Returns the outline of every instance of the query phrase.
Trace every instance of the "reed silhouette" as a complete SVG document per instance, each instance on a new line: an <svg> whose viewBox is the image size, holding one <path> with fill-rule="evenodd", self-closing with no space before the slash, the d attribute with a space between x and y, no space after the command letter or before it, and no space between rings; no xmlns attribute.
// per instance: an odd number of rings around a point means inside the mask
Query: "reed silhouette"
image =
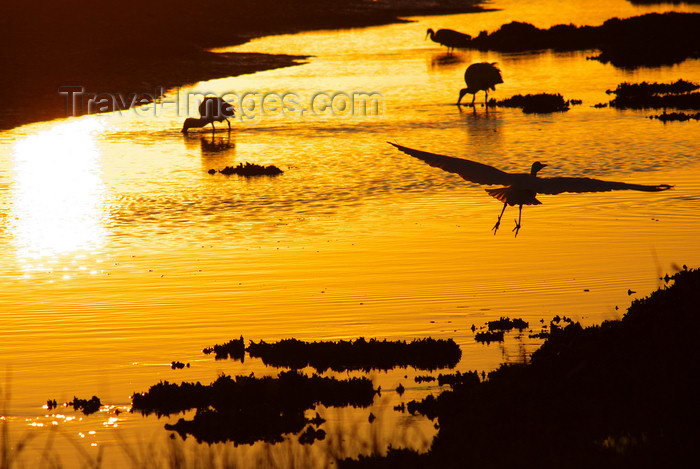
<svg viewBox="0 0 700 469"><path fill-rule="evenodd" d="M480 62L472 64L466 69L464 77L467 87L460 90L457 104L460 105L462 99L467 92L473 94L473 99L471 105L473 106L475 101L476 95L479 91L485 91L485 105L488 105L488 89L495 90L495 85L503 83L501 72L495 63Z"/></svg>
<svg viewBox="0 0 700 469"><path fill-rule="evenodd" d="M468 160L411 149L403 146L388 142L402 152L422 160L430 165L459 175L467 181L485 185L503 185L503 187L486 189L487 193L498 200L505 203L496 223L492 229L496 234L506 207L519 205L519 214L513 230L516 238L521 226L522 205L537 205L542 203L535 197L539 194L555 195L566 192L580 193L587 192L603 192L615 190L634 190L652 192L667 190L673 187L667 184L647 185L608 181L597 179L581 177L538 177L537 173L547 165L537 161L532 164L530 173L508 173L491 166Z"/></svg>
<svg viewBox="0 0 700 469"><path fill-rule="evenodd" d="M465 48L469 47L469 42L471 39L470 35L449 29L440 29L435 32L432 28L428 28L426 34L426 40L429 36L432 41L447 47L449 52L456 48Z"/></svg>

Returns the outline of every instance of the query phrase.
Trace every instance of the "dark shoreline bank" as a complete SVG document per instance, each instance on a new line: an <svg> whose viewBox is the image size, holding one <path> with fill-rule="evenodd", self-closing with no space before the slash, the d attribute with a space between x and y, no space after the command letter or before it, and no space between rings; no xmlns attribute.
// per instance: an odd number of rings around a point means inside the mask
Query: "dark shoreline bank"
<svg viewBox="0 0 700 469"><path fill-rule="evenodd" d="M546 50L565 51L598 49L601 53L591 59L622 68L632 69L644 66L653 67L678 64L689 58L700 58L700 13L686 13L668 12L666 13L649 13L624 19L611 18L599 26L561 24L545 29L541 29L531 24L517 21L502 25L498 30L491 32L482 31L479 35L471 40L471 47L480 50L504 52L517 52Z"/></svg>
<svg viewBox="0 0 700 469"><path fill-rule="evenodd" d="M472 378L454 383L451 391L408 403L407 408L436 421L440 431L428 452L420 454L411 450L391 450L384 456L377 455L339 462L339 468L411 467L416 468L463 467L496 468L530 467L545 468L636 468L685 467L700 456L698 445L700 409L696 404L700 373L700 354L697 344L697 332L700 327L700 270L685 268L671 277L665 276L666 285L645 298L633 301L623 318L584 328L576 322L552 330L550 336L525 364L503 365L482 381Z"/></svg>
<svg viewBox="0 0 700 469"><path fill-rule="evenodd" d="M66 117L67 96L57 93L60 85L81 86L91 93L112 93L124 96L139 94L152 95L157 88L170 89L202 81L300 64L307 57L264 54L214 54L206 49L242 44L255 37L313 30L363 27L402 22L401 17L483 11L475 0L447 0L438 5L428 0L375 1L367 0L240 0L236 1L204 0L194 6L182 0L126 0L116 5L100 6L98 11L89 0L74 0L67 4L40 0L29 4L3 4L0 8L0 29L4 46L0 51L0 58L4 71L0 76L0 98L4 110L0 118L0 131L33 122Z"/></svg>

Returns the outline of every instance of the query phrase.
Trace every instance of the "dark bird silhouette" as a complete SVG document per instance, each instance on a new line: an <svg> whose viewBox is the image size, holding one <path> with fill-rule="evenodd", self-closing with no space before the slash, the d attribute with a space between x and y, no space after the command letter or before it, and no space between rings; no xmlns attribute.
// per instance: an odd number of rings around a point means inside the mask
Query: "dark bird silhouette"
<svg viewBox="0 0 700 469"><path fill-rule="evenodd" d="M582 177L538 177L537 173L546 166L538 161L534 162L529 173L508 173L488 165L468 160L416 150L388 142L406 154L420 159L432 166L457 174L467 181L485 185L502 185L503 187L485 189L488 194L504 203L503 208L492 230L496 233L500 225L501 219L507 205L514 206L519 205L519 213L513 230L516 237L521 226L522 205L537 205L542 203L536 198L538 193L554 195L566 192L582 193L587 192L602 192L616 190L634 190L652 192L657 192L669 189L674 186L665 184L657 185L646 185L607 181Z"/></svg>
<svg viewBox="0 0 700 469"><path fill-rule="evenodd" d="M221 122L226 121L230 132L231 127L228 118L236 116L233 106L221 98L217 97L205 97L199 107L200 118L187 118L184 123L181 133L187 133L189 128L198 127L203 127L211 123L213 131L215 131L214 122Z"/></svg>
<svg viewBox="0 0 700 469"><path fill-rule="evenodd" d="M440 44L448 48L448 52L455 48L465 48L469 47L469 42L471 39L470 35L462 33L449 29L439 29L436 33L432 28L427 29L426 38L429 36L432 41Z"/></svg>
<svg viewBox="0 0 700 469"><path fill-rule="evenodd" d="M485 105L487 105L488 99L488 89L495 90L495 85L503 83L500 69L496 67L496 63L481 62L472 64L466 69L464 77L467 87L460 90L457 104L459 105L463 96L467 93L473 94L473 99L471 104L473 107L477 92L481 91L485 91Z"/></svg>

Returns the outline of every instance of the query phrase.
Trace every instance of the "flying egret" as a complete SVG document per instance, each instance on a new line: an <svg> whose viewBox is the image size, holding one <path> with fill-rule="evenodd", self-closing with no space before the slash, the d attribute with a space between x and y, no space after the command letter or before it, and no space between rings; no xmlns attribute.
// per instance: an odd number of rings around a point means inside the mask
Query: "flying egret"
<svg viewBox="0 0 700 469"><path fill-rule="evenodd" d="M221 122L226 121L230 132L231 127L228 118L236 116L233 106L221 98L217 97L205 97L198 107L201 118L187 118L184 123L181 133L187 133L189 128L198 127L203 127L211 123L213 131L215 131L214 122Z"/></svg>
<svg viewBox="0 0 700 469"><path fill-rule="evenodd" d="M421 151L388 142L396 148L409 155L420 159L430 165L461 176L464 180L485 185L503 185L503 187L486 189L487 193L505 204L492 230L496 233L500 225L501 219L507 205L514 206L519 205L519 213L513 230L516 237L521 226L522 205L537 205L542 203L535 197L539 194L559 194L565 192L602 192L616 190L634 190L652 192L658 192L674 187L666 184L654 185L646 185L607 181L582 177L538 177L537 173L547 165L537 161L532 164L530 173L508 173L488 165L464 159Z"/></svg>
<svg viewBox="0 0 700 469"><path fill-rule="evenodd" d="M469 47L469 42L471 39L470 35L462 33L449 29L439 29L436 33L432 28L427 29L426 40L429 35L432 41L440 44L448 48L448 53L451 49L458 48L464 48Z"/></svg>
<svg viewBox="0 0 700 469"><path fill-rule="evenodd" d="M495 85L503 82L500 69L496 67L496 63L481 62L472 64L466 69L464 77L467 87L460 90L457 104L460 105L461 100L466 93L473 93L473 99L471 104L473 107L477 92L485 91L485 106L488 102L488 89L495 90Z"/></svg>

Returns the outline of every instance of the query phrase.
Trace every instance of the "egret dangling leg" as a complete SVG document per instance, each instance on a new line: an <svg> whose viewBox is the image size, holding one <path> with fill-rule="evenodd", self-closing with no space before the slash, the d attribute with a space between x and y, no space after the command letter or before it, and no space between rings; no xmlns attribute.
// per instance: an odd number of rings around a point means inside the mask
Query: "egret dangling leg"
<svg viewBox="0 0 700 469"><path fill-rule="evenodd" d="M229 132L231 131L231 127L230 122L227 118L226 120L227 124L228 124Z"/></svg>
<svg viewBox="0 0 700 469"><path fill-rule="evenodd" d="M500 214L496 223L492 229L494 231L494 235L495 235L500 225L500 222L507 205L505 202L501 213Z"/></svg>
<svg viewBox="0 0 700 469"><path fill-rule="evenodd" d="M519 213L518 220L515 221L516 224L513 230L511 230L515 232L515 237L517 237L517 235L521 226L521 217L522 209L522 205L523 204L519 205Z"/></svg>

